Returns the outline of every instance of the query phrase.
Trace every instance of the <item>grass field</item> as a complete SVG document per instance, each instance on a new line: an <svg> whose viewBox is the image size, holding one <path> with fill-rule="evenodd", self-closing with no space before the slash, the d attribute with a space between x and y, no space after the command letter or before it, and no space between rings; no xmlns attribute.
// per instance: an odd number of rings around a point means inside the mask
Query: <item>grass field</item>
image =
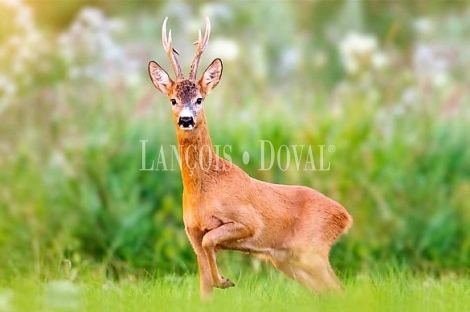
<svg viewBox="0 0 470 312"><path fill-rule="evenodd" d="M117 284L102 280L92 279L77 282L61 281L52 281L41 283L36 281L16 280L7 285L0 284L0 311L129 311L273 311L414 311L436 311L457 312L468 311L470 304L470 278L447 275L438 278L425 275L414 275L392 270L388 273L363 275L343 278L346 290L341 293L324 294L320 296L312 294L294 282L289 280L276 272L260 275L251 275L247 272L235 279L236 287L224 290L215 290L212 302L202 302L198 295L198 280L196 276L167 276L146 281L123 281Z"/></svg>

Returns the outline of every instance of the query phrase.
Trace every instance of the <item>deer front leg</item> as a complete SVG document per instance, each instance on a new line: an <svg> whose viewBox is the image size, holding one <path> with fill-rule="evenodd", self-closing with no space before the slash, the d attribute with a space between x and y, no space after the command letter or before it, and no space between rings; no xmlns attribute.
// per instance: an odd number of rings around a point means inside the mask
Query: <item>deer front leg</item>
<svg viewBox="0 0 470 312"><path fill-rule="evenodd" d="M199 272L200 282L200 294L201 298L206 299L210 299L213 291L212 278L207 259L206 255L202 247L202 242L204 233L196 228L190 228L186 227L186 232L195 253L197 258Z"/></svg>
<svg viewBox="0 0 470 312"><path fill-rule="evenodd" d="M252 235L251 231L244 225L234 222L226 223L208 232L203 236L202 243L202 247L205 253L207 259L210 272L212 279L212 286L220 288L226 288L235 286L235 284L228 279L220 275L217 267L215 249L217 246L221 246L237 240L249 237Z"/></svg>

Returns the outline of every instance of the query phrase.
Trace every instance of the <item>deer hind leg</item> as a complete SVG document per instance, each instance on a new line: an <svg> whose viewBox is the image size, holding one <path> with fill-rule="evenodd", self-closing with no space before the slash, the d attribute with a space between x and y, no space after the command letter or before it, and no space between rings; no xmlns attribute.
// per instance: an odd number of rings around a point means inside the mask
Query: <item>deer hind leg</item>
<svg viewBox="0 0 470 312"><path fill-rule="evenodd" d="M312 250L301 251L298 258L298 267L302 270L306 272L310 277L309 282L311 286L309 288L317 292L321 292L335 290L341 290L342 287L339 281L330 265L328 257L328 253L322 254Z"/></svg>
<svg viewBox="0 0 470 312"><path fill-rule="evenodd" d="M240 239L246 238L251 236L251 231L245 226L239 223L234 222L226 223L206 233L203 238L202 243L202 247L207 257L209 268L212 277L213 287L226 288L236 286L230 280L220 275L217 267L215 249L218 246L223 247L224 245L228 245Z"/></svg>
<svg viewBox="0 0 470 312"><path fill-rule="evenodd" d="M319 253L311 250L306 250L304 251L299 251L293 254L288 258L280 259L273 258L271 259L275 267L280 270L289 277L298 282L312 291L318 293L330 290L341 290L342 288L328 261L328 257L323 256Z"/></svg>

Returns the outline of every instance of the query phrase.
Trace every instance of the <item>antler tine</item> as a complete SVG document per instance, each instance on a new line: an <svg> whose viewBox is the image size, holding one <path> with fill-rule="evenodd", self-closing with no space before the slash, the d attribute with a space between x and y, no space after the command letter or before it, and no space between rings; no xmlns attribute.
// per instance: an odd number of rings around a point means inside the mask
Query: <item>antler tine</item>
<svg viewBox="0 0 470 312"><path fill-rule="evenodd" d="M204 49L208 42L211 30L211 26L210 21L208 17L206 17L205 20L206 24L205 27L204 42L203 49Z"/></svg>
<svg viewBox="0 0 470 312"><path fill-rule="evenodd" d="M206 17L205 20L205 29L204 36L205 37L201 38L201 32L199 29L198 36L198 40L194 43L198 45L197 46L196 54L194 58L192 63L190 72L189 79L195 80L196 79L197 69L199 64L200 58L208 42L210 35L211 28L210 21L208 17Z"/></svg>
<svg viewBox="0 0 470 312"><path fill-rule="evenodd" d="M175 56L179 54L176 49L174 49L172 45L171 28L168 33L168 38L167 35L166 26L168 18L167 16L164 20L162 28L162 43L165 51L170 59L171 64L174 70L178 80L180 79L184 79L181 68Z"/></svg>

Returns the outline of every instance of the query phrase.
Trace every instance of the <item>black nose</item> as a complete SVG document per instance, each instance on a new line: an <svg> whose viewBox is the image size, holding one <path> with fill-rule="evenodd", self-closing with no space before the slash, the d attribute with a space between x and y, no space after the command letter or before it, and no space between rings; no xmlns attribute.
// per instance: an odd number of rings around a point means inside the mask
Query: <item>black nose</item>
<svg viewBox="0 0 470 312"><path fill-rule="evenodd" d="M188 128L194 126L194 121L193 117L179 117L178 125L184 127L184 128Z"/></svg>

